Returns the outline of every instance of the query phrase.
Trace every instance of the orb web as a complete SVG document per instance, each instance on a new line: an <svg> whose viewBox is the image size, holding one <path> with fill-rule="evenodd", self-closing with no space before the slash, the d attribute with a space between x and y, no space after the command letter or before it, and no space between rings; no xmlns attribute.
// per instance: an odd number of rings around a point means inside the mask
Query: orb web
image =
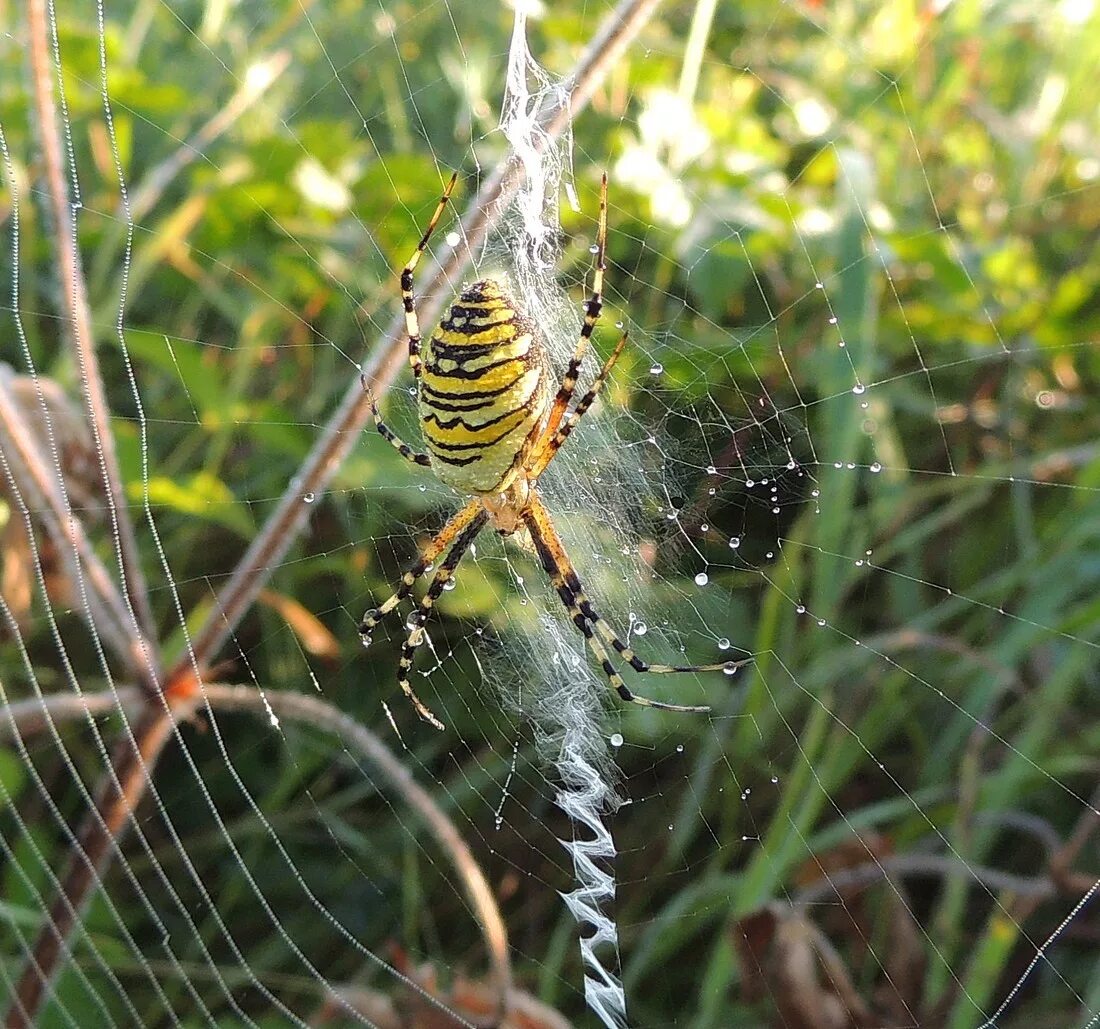
<svg viewBox="0 0 1100 1029"><path fill-rule="evenodd" d="M539 141L540 120L563 108L579 53L602 29L605 6L527 7L527 55L510 11L441 2L408 17L402 6L101 4L94 13L34 2L4 45L30 70L0 93L6 342L0 374L0 507L3 537L0 756L0 985L9 1024L17 1024L36 960L57 944L40 1006L45 1024L424 1024L430 1017L477 1025L502 997L537 1025L614 1018L620 988L629 1024L981 1025L1096 1024L1095 668L1097 116L1086 73L1100 45L1094 4L966 7L718 5L704 1L652 13L553 140ZM443 299L475 274L504 274L545 330L559 376L574 344L591 275L600 171L611 178L606 305L581 390L626 327L631 341L599 401L545 475L546 500L592 601L643 658L678 663L754 657L736 676L625 676L640 694L713 708L704 718L620 706L528 550L485 533L435 607L413 684L449 731L423 725L395 688L405 609L362 651L355 627L461 500L424 470L406 466L373 431L350 431L323 476L308 461L401 311L396 279L451 168L464 173L457 211L506 163L524 165L530 186L474 239L449 213L424 260L469 256L471 266L422 300ZM577 941L577 865L615 887L599 898L611 1005L601 1016ZM385 397L386 418L419 445L406 367ZM154 747L148 728L164 706L149 691L193 698ZM228 601L247 558L260 593L241 614ZM41 124L42 75L56 105L52 127ZM134 820L112 798L137 781ZM589 808L569 810L570 788L588 785ZM89 883L76 906L57 898L82 877Z"/></svg>

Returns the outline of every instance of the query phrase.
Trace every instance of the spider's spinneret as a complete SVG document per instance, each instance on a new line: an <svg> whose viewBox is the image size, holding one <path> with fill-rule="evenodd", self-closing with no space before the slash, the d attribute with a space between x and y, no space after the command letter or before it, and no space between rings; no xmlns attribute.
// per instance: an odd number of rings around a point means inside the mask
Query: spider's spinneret
<svg viewBox="0 0 1100 1029"><path fill-rule="evenodd" d="M465 288L425 347L419 387L419 410L424 438L439 479L468 494L502 494L512 484L545 420L549 397L546 354L537 327L518 310L515 303L495 280L483 280Z"/></svg>

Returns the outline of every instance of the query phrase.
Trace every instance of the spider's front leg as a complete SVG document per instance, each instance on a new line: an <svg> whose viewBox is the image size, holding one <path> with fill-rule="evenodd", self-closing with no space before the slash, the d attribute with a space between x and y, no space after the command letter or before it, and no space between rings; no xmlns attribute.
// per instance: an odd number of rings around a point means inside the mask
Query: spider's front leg
<svg viewBox="0 0 1100 1029"><path fill-rule="evenodd" d="M441 217L457 181L457 171L451 177L441 196L435 211L415 251L401 272L400 281L402 301L405 318L408 341L409 360L415 378L419 380L423 368L420 356L421 332L415 308L414 285L414 272Z"/></svg>
<svg viewBox="0 0 1100 1029"><path fill-rule="evenodd" d="M360 374L361 384L369 399L373 418L377 431L385 439L407 460L422 467L430 467L431 460L429 455L416 452L396 435L384 422L379 411L373 394L366 382L365 376Z"/></svg>
<svg viewBox="0 0 1100 1029"><path fill-rule="evenodd" d="M590 344L591 336L602 311L604 278L606 269L607 205L607 177L605 173L602 179L600 209L597 232L596 257L592 291L585 305L585 314L579 338L563 379L551 407L543 434L536 448L536 457L548 441L554 438L575 390L584 356Z"/></svg>

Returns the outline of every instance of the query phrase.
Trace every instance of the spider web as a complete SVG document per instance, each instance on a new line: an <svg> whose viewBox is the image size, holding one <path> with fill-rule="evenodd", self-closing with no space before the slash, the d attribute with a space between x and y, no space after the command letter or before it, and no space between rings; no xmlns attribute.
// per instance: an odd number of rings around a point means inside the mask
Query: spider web
<svg viewBox="0 0 1100 1029"><path fill-rule="evenodd" d="M0 982L9 1024L22 1025L14 999L52 939L58 950L40 1024L471 1025L491 1022L506 984L509 1024L928 1026L1096 1025L1100 1009L1097 938L1097 446L1098 119L1089 76L1100 56L1100 17L1093 4L671 5L658 9L558 139L525 151L570 84L568 73L612 10L605 4L529 8L527 64L511 10L452 3L173 5L142 1L47 7L44 52L76 245L63 245L32 72L0 81L5 310L0 392L0 511L3 515L0 760ZM735 676L625 676L643 696L713 707L703 718L619 705L523 541L483 534L434 610L413 682L448 732L422 724L395 688L405 606L362 651L355 628L461 499L370 432L344 431L341 455L314 489L307 459L380 351L400 308L396 279L451 168L463 172L459 209L517 159L531 183L482 240L447 214L430 253L472 259L439 300L476 274L504 274L546 331L559 376L575 342L591 268L600 171L611 177L606 305L582 388L626 327L631 340L601 398L544 477L546 501L593 603L645 659L678 664L753 657ZM92 430L84 395L97 372L72 350L65 264L79 258L110 417ZM236 569L290 496L295 519L249 573L265 589L238 622L224 608ZM141 693L147 675L191 703L138 762L125 756L163 706ZM394 429L419 444L405 367L383 403ZM6 68L30 67L36 32L20 13L2 40ZM70 935L58 891L83 876L90 884ZM134 781L136 819L111 823L114 793ZM127 563L126 520L135 525L139 573ZM125 491L104 493L115 450ZM209 625L226 641L199 663Z"/></svg>

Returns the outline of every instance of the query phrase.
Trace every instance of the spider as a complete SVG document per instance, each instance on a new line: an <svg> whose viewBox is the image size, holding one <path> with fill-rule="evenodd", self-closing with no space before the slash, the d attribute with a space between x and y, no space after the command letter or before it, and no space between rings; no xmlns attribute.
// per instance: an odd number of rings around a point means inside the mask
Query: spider
<svg viewBox="0 0 1100 1029"><path fill-rule="evenodd" d="M621 700L669 711L707 713L710 707L663 703L632 693L612 663L605 643L640 674L723 670L730 674L745 661L676 667L646 663L632 651L597 612L586 594L536 487L540 476L590 408L629 338L625 331L588 390L572 410L568 411L593 330L601 313L607 230L607 175L602 178L594 279L578 341L556 394L551 398L548 360L542 334L497 281L487 278L465 287L422 351L413 290L413 275L458 180L453 174L417 247L401 273L400 284L407 329L410 364L418 387L418 409L428 453L416 453L385 425L372 394L368 392L376 430L408 461L434 470L439 480L471 498L443 527L404 574L399 588L381 605L366 612L358 629L364 646L370 645L373 628L405 598L442 553L446 554L418 608L411 614L398 668L399 685L422 718L441 731L445 727L415 694L409 680L415 650L424 642L424 623L474 538L490 523L503 537L527 529L539 560L578 630Z"/></svg>

